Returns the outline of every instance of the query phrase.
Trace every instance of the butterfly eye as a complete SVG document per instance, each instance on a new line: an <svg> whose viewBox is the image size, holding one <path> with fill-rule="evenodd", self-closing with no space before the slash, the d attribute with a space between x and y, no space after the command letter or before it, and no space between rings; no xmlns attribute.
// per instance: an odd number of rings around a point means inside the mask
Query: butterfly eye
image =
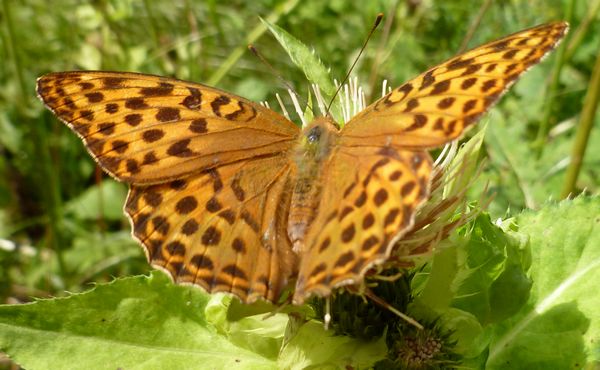
<svg viewBox="0 0 600 370"><path fill-rule="evenodd" d="M309 142L309 143L313 143L318 142L321 136L321 128L318 126L316 126L309 130L309 131L306 136Z"/></svg>

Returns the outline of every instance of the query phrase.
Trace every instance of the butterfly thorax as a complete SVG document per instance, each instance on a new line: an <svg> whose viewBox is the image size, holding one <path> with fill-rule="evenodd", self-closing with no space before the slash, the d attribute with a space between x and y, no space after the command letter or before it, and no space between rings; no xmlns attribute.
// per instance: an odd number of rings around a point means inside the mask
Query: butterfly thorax
<svg viewBox="0 0 600 370"><path fill-rule="evenodd" d="M316 215L321 194L323 181L322 177L326 173L325 169L330 158L330 153L338 137L338 131L337 124L329 117L319 117L306 127L303 131L295 150L295 163L297 167L297 181L294 187L288 221L288 235L294 247L294 252L299 252L302 247L302 242L307 230Z"/></svg>

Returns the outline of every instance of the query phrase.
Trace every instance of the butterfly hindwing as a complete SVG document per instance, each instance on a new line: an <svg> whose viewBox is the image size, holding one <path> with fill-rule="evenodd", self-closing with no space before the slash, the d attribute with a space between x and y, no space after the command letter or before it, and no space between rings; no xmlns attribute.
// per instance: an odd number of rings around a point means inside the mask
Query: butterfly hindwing
<svg viewBox="0 0 600 370"><path fill-rule="evenodd" d="M333 154L325 173L325 179L318 213L304 240L305 245L301 258L294 302L301 303L310 295L328 296L335 287L360 283L369 268L386 260L395 241L412 226L415 213L428 196L432 162L430 156L425 152L402 151L391 148L363 147L359 151L354 148L340 147Z"/></svg>
<svg viewBox="0 0 600 370"><path fill-rule="evenodd" d="M286 232L287 213L290 202L289 186L293 181L293 169L285 156L280 156L244 161L240 161L167 183L147 186L132 185L125 209L130 219L134 235L144 247L148 259L151 264L166 271L176 282L199 285L209 292L231 292L245 302L253 302L259 297L274 303L298 266Z"/></svg>

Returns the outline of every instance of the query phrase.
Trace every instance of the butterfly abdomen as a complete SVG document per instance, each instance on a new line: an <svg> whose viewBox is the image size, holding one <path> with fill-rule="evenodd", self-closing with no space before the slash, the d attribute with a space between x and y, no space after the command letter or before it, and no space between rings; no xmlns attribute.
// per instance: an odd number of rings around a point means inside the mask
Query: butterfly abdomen
<svg viewBox="0 0 600 370"><path fill-rule="evenodd" d="M325 117L319 117L305 128L296 149L295 160L298 175L296 184L294 186L288 221L288 234L296 253L301 250L304 237L308 228L316 216L321 195L322 185L322 177L325 173L331 150L335 142L338 132L334 122L330 119Z"/></svg>

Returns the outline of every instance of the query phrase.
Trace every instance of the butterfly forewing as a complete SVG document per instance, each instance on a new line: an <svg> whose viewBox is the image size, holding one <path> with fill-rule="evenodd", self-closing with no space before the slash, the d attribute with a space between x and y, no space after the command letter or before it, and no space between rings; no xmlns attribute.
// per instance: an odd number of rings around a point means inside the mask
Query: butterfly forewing
<svg viewBox="0 0 600 370"><path fill-rule="evenodd" d="M38 93L46 105L82 138L91 154L106 171L119 180L137 184L159 183L175 179L219 165L253 157L284 152L292 147L299 130L295 125L276 113L244 99L203 85L150 75L116 72L52 72L38 79Z"/></svg>
<svg viewBox="0 0 600 370"><path fill-rule="evenodd" d="M483 45L451 59L431 69L389 93L353 118L343 129L342 145L356 146L381 144L402 148L424 149L435 147L456 139L486 111L490 108L514 81L532 65L538 63L544 55L554 48L567 31L568 26L564 21L543 25L519 32L496 41Z"/></svg>

